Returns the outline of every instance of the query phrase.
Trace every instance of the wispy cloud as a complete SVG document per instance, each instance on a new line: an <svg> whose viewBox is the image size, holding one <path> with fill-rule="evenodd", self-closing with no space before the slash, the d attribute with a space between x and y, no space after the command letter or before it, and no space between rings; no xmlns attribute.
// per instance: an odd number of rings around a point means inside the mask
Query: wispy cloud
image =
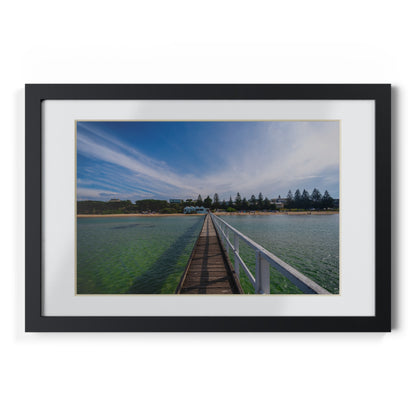
<svg viewBox="0 0 416 416"><path fill-rule="evenodd" d="M333 195L338 197L339 169L339 127L337 122L291 122L239 123L237 131L240 137L231 137L236 132L224 129L224 122L218 129L218 135L204 137L198 142L199 146L186 146L189 150L189 155L175 163L175 149L170 156L173 162L168 163L162 158L148 156L141 148L146 140L151 140L153 154L157 155L158 146L163 147L166 142L157 135L137 137L137 140L128 141L119 135L91 122L82 124L78 130L77 144L78 156L78 186L78 199L105 199L104 194L125 197L132 200L153 197L157 198L188 197L195 198L199 193L203 196L217 192L221 198L227 198L237 192L248 197L259 192L271 197L286 193L289 188L329 187ZM197 123L191 123L186 133L199 138L202 134L198 129ZM176 149L185 152L181 145L181 137L180 132L174 137ZM199 166L186 167L186 157L200 161Z"/></svg>

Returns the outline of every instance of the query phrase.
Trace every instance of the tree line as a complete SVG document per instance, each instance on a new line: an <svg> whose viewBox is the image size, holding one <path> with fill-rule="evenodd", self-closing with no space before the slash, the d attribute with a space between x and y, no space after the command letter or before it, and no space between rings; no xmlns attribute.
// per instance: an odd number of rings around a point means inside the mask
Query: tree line
<svg viewBox="0 0 416 416"><path fill-rule="evenodd" d="M302 209L307 210L312 209L323 209L334 208L334 199L330 195L327 189L322 196L321 192L315 187L311 194L304 189L302 194L298 188L293 195L290 189L287 195L285 207L289 209Z"/></svg>
<svg viewBox="0 0 416 416"><path fill-rule="evenodd" d="M228 200L220 200L218 193L215 193L212 198L208 195L204 200L199 194L196 201L188 199L180 203L170 203L165 200L148 199L138 200L133 203L129 200L121 201L77 201L77 210L78 214L121 214L149 212L166 213L182 213L186 206L202 206L206 208L214 210L221 209L231 211L244 211L275 210L280 208L275 206L271 201L260 192L257 197L254 194L248 199L238 192L233 200L231 196ZM290 189L286 198L281 199L279 194L278 200L284 201L284 209L300 209L304 210L317 209L327 209L334 208L334 200L326 190L323 195L316 187L311 194L305 189L301 193L298 188L293 195Z"/></svg>
<svg viewBox="0 0 416 416"><path fill-rule="evenodd" d="M229 201L221 200L216 192L212 200L209 195L203 200L199 194L197 201L187 200L188 205L203 206L212 209L227 209L231 208L239 211L252 210L267 210L276 209L275 205L270 199L266 197L260 192L257 197L253 194L248 200L245 196L243 199L238 191L234 199L230 196ZM323 195L316 187L311 194L304 189L302 194L298 188L293 195L290 189L285 199L279 196L277 199L283 202L285 209L302 209L307 210L312 209L323 209L334 208L334 200L326 189Z"/></svg>
<svg viewBox="0 0 416 416"><path fill-rule="evenodd" d="M146 212L173 213L180 212L165 200L146 199L144 200L139 200L133 203L129 200L102 202L104 201L93 201L89 200L85 201L77 201L77 214L95 214L99 215L104 214L126 214Z"/></svg>

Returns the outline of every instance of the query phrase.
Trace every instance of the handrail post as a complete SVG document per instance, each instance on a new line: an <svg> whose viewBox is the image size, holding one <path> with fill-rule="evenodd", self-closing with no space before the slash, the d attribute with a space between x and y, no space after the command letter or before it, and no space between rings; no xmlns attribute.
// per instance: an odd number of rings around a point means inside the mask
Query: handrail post
<svg viewBox="0 0 416 416"><path fill-rule="evenodd" d="M236 254L239 254L239 238L237 234L235 232L234 235L234 249ZM234 268L236 273L239 279L239 261L237 257L237 256L234 255Z"/></svg>
<svg viewBox="0 0 416 416"><path fill-rule="evenodd" d="M255 293L270 294L270 267L272 267L281 273L304 293L331 294L327 290L320 286L312 280L258 244L230 225L221 218L210 213L222 240L227 246L227 254L229 255L230 246L235 256L235 269L238 275L241 266L254 287ZM255 251L256 261L256 266L255 277L239 254L239 240L242 239L249 247ZM234 247L229 239L230 231L234 232Z"/></svg>
<svg viewBox="0 0 416 416"><path fill-rule="evenodd" d="M270 294L270 265L266 259L262 256L260 251L256 249L256 274L255 279L256 285L255 292L258 294Z"/></svg>

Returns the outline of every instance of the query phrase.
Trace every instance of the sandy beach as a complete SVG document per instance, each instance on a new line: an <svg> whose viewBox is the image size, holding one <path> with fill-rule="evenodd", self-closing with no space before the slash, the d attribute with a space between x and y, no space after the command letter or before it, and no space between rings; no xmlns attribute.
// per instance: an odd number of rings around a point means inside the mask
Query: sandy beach
<svg viewBox="0 0 416 416"><path fill-rule="evenodd" d="M254 216L275 215L327 215L338 214L340 211L302 211L298 212L235 212L231 213L227 212L219 212L214 214L221 216L245 216L250 215ZM171 214L160 214L154 213L156 214L78 214L76 218L89 218L112 217L161 217L184 216L188 216L190 215L197 216L206 215L204 214L185 214L181 213Z"/></svg>
<svg viewBox="0 0 416 416"><path fill-rule="evenodd" d="M244 213L236 212L232 213L226 212L222 212L216 213L216 215L223 216L245 216L250 215L254 216L275 215L326 215L337 214L340 212L338 211L310 211L288 212L258 212L254 211L256 212L242 212Z"/></svg>
<svg viewBox="0 0 416 416"><path fill-rule="evenodd" d="M160 214L156 213L154 214L77 214L77 218L81 218L108 217L163 217L182 216L187 216L191 214L188 214L179 213L173 214ZM193 215L206 215L204 214L192 214Z"/></svg>

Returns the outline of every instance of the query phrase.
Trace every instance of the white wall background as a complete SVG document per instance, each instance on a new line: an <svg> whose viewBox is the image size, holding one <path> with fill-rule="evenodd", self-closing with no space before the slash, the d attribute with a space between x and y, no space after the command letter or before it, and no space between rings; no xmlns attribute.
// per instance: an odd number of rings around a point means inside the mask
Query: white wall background
<svg viewBox="0 0 416 416"><path fill-rule="evenodd" d="M414 400L416 287L413 270L415 218L414 165L416 142L414 138L415 56L414 49L415 29L411 3L406 1L265 1L102 1L16 1L2 3L0 30L1 164L1 255L0 410L3 415L137 415L288 414L292 415L415 414ZM23 330L24 250L24 83L44 83L119 83L193 83L197 82L242 83L364 83L389 82L393 84L393 156L394 170L393 268L394 332L388 335L372 334L25 334Z"/></svg>

